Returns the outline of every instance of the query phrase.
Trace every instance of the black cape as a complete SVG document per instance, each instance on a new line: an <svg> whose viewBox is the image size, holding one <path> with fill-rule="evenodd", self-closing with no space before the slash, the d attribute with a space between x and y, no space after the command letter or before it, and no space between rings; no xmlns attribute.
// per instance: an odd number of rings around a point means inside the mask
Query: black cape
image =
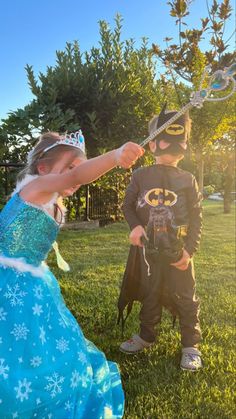
<svg viewBox="0 0 236 419"><path fill-rule="evenodd" d="M139 301L141 304L151 290L151 285L150 276L148 276L148 270L143 255L143 248L131 245L128 256L126 267L121 286L120 294L118 300L118 325L121 321L122 333L123 334L125 322L132 309L134 301ZM169 300L167 290L163 283L161 278L155 278L155 280L159 281L160 291L161 296L160 297L161 305L168 309L173 317L173 324L175 321L176 313ZM152 271L152 258L148 257L147 258ZM124 315L126 307L128 309Z"/></svg>

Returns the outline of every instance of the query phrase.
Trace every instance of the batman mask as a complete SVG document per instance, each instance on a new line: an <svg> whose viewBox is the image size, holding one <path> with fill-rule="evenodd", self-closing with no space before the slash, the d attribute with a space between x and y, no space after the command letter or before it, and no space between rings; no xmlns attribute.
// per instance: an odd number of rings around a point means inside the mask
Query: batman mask
<svg viewBox="0 0 236 419"><path fill-rule="evenodd" d="M175 121L170 125L155 138L156 144L156 149L154 154L156 155L169 154L173 155L186 154L187 148L187 144L186 123L188 119L188 113L182 115ZM168 121L175 115L179 112L175 111L171 111L167 113L165 112L166 104L160 114L158 118L155 130L159 128Z"/></svg>

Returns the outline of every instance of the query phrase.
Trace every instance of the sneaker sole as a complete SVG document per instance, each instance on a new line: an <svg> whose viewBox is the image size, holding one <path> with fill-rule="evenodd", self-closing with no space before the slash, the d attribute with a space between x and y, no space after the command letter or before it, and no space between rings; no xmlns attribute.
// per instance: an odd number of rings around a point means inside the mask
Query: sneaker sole
<svg viewBox="0 0 236 419"><path fill-rule="evenodd" d="M143 349L142 349L135 351L127 351L121 348L119 348L120 351L125 354L133 355L143 352L145 348Z"/></svg>
<svg viewBox="0 0 236 419"><path fill-rule="evenodd" d="M185 368L181 366L179 367L184 371L196 372L202 369L202 367L195 369Z"/></svg>

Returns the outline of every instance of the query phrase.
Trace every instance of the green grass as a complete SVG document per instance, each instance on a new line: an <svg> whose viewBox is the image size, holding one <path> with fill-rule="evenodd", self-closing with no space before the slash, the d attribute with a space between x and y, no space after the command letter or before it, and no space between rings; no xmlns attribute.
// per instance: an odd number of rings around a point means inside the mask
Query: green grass
<svg viewBox="0 0 236 419"><path fill-rule="evenodd" d="M200 249L195 258L195 265L198 294L201 300L201 322L203 337L201 348L204 362L204 369L195 373L184 372L179 369L179 364L181 351L178 325L172 330L171 318L167 312L163 318L160 336L156 345L139 355L130 356L120 353L118 348L121 341L120 329L116 324L117 315L116 306L119 290L128 252L128 229L125 223L114 224L102 229L90 231L63 231L59 239L61 252L73 269L69 274L63 274L56 268L54 255L50 255L50 264L59 280L67 304L79 322L86 336L105 352L107 358L119 362L126 398L125 419L137 419L184 419L197 418L236 419L235 398L235 377L236 367L235 344L235 294L234 247L234 214L226 215L222 214L222 204L207 201L204 205L204 230ZM137 331L139 326L138 319L139 306L137 302L128 320L125 330L126 337Z"/></svg>

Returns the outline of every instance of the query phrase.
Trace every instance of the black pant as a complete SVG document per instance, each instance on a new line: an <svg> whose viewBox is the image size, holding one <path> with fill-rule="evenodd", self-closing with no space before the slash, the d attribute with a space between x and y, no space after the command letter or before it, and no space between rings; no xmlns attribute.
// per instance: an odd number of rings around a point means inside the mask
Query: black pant
<svg viewBox="0 0 236 419"><path fill-rule="evenodd" d="M201 334L199 322L199 301L195 293L195 283L193 262L190 263L186 271L181 271L159 258L155 262L150 264L151 268L151 276L146 279L150 281L150 290L143 302L139 317L140 319L140 334L141 338L148 342L154 342L157 334L154 327L159 324L161 319L163 300L163 296L167 295L169 303L172 308L176 313L179 318L181 333L181 342L184 347L191 347L198 344L201 339Z"/></svg>

